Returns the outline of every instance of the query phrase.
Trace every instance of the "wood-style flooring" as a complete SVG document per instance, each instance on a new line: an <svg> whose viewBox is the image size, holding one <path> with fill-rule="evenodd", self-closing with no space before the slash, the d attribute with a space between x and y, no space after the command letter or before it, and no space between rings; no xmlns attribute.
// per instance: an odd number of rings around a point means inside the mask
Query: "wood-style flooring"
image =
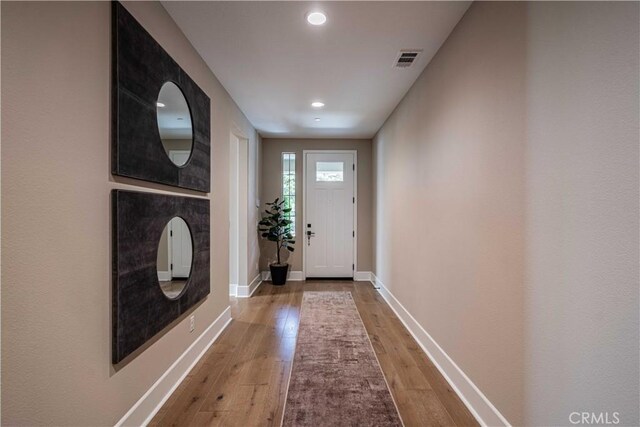
<svg viewBox="0 0 640 427"><path fill-rule="evenodd" d="M233 320L156 415L149 425L159 426L280 426L290 372L295 348L302 294L305 290L322 291L351 291L405 426L478 425L474 418L376 290L369 282L308 281L304 282L289 282L281 288L264 282L251 298L231 298Z"/></svg>

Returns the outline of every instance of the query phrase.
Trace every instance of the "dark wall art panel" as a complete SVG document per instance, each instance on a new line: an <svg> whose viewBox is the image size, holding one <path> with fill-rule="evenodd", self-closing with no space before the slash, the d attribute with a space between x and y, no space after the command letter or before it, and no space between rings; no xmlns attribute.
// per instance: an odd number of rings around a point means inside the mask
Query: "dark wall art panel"
<svg viewBox="0 0 640 427"><path fill-rule="evenodd" d="M210 192L210 99L170 56L118 2L114 2L112 22L112 174L206 192ZM177 162L170 159L161 136L162 128L173 130L188 126L186 133L174 133L168 136L176 142L187 143L190 154L188 160ZM187 114L177 113L160 101L161 89L168 82L175 84L184 100L180 100ZM170 99L176 98L175 91L169 91Z"/></svg>
<svg viewBox="0 0 640 427"><path fill-rule="evenodd" d="M208 295L210 291L210 200L196 198L171 196L160 194L135 192L122 190L112 190L113 246L113 282L112 303L113 321L112 358L114 364L119 362ZM165 227L175 216L183 219L188 229L192 245L192 256L190 272L185 285L174 298L168 297L160 286L157 264L159 245Z"/></svg>

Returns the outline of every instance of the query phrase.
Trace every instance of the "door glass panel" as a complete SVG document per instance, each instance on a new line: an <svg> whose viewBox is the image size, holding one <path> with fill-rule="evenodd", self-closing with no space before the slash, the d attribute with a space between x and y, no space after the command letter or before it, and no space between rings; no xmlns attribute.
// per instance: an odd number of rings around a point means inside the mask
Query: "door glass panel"
<svg viewBox="0 0 640 427"><path fill-rule="evenodd" d="M344 162L320 162L316 162L316 182L342 182L343 180Z"/></svg>

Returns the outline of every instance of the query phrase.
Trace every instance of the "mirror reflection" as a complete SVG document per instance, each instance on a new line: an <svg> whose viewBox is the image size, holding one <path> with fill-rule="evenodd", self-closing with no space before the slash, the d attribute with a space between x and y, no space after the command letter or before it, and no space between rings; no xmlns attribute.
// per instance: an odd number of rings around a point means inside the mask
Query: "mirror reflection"
<svg viewBox="0 0 640 427"><path fill-rule="evenodd" d="M157 256L157 269L158 279L161 289L168 298L173 299L177 298L183 291L186 285L191 272L193 249L191 234L186 222L181 217L173 217L165 226L158 245Z"/></svg>
<svg viewBox="0 0 640 427"><path fill-rule="evenodd" d="M177 166L184 166L188 161L192 151L193 139L192 120L187 102L182 92L178 86L172 82L167 82L162 85L156 104L158 127L162 143L165 151L170 160Z"/></svg>

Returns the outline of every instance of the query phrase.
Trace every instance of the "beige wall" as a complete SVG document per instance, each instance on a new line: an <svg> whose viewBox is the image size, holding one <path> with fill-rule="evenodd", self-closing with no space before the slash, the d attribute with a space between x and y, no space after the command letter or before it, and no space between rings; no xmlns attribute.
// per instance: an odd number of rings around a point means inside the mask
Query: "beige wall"
<svg viewBox="0 0 640 427"><path fill-rule="evenodd" d="M522 420L523 378L523 358L524 196L524 89L525 55L524 48L525 6L512 3L477 3L472 6L424 72L376 136L377 218L376 275L508 419L517 424Z"/></svg>
<svg viewBox="0 0 640 427"><path fill-rule="evenodd" d="M638 425L638 3L502 3L474 2L444 45L374 139L376 243L376 275L513 425L568 425L570 411L620 411L624 425Z"/></svg>
<svg viewBox="0 0 640 427"><path fill-rule="evenodd" d="M527 18L527 87L526 240L527 266L525 304L526 321L525 402L525 421L531 425L568 425L568 414L574 411L610 412L619 412L620 425L640 426L639 259L639 120L640 4L599 2L530 3Z"/></svg>
<svg viewBox="0 0 640 427"><path fill-rule="evenodd" d="M228 168L230 131L235 126L249 137L255 162L259 142L255 131L159 3L135 2L124 4L211 98L212 192L208 194L110 176L110 2L2 2L2 382L2 425L113 425L228 305ZM196 329L190 334L185 316L129 362L115 368L111 364L111 240L110 189L119 188L205 197L211 201L211 295L195 309Z"/></svg>
<svg viewBox="0 0 640 427"><path fill-rule="evenodd" d="M372 209L372 145L371 140L356 139L352 140L320 139L270 139L264 138L262 146L262 190L261 211L264 210L264 203L271 201L282 195L282 162L281 157L283 152L296 152L296 229L298 233L294 252L289 256L288 261L291 265L291 270L302 271L302 245L305 241L300 232L303 228L302 220L303 216L303 195L302 190L303 150L357 150L357 178L358 210L357 214L358 228L357 255L357 271L371 271L373 266L373 251L372 240L373 224L371 215ZM269 262L275 261L275 248L272 242L261 240L261 250L260 266L263 271L267 271Z"/></svg>

